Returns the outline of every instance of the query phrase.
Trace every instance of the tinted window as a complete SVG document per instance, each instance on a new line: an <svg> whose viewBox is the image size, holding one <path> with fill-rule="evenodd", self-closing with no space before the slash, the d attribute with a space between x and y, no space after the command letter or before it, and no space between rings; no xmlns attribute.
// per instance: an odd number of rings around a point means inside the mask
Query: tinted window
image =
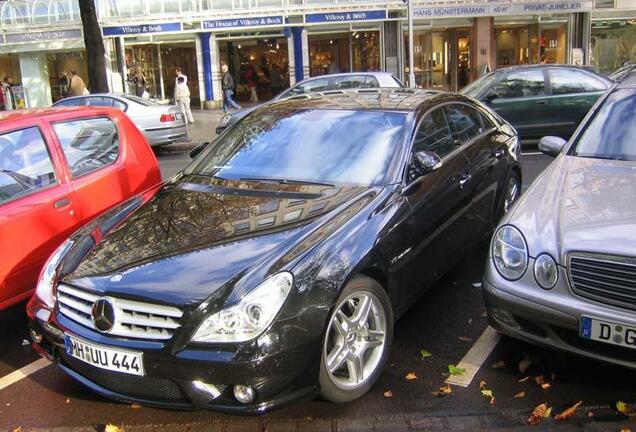
<svg viewBox="0 0 636 432"><path fill-rule="evenodd" d="M77 98L73 99L68 99L60 100L53 105L58 106L84 106L85 104L85 99L83 98Z"/></svg>
<svg viewBox="0 0 636 432"><path fill-rule="evenodd" d="M92 97L85 98L87 107L88 106L113 107L125 111L126 108L125 104L115 99L110 97L100 96L94 96Z"/></svg>
<svg viewBox="0 0 636 432"><path fill-rule="evenodd" d="M0 204L17 197L40 189L56 183L54 169L44 140L38 128L34 127L0 135Z"/></svg>
<svg viewBox="0 0 636 432"><path fill-rule="evenodd" d="M136 103L141 105L150 107L154 107L159 105L157 102L139 97L138 96L125 94L120 96L124 98L124 99L135 102Z"/></svg>
<svg viewBox="0 0 636 432"><path fill-rule="evenodd" d="M304 109L292 111L288 108L274 108L257 116L248 116L225 133L222 141L215 148L208 150L192 165L186 169L186 174L193 173L233 179L250 177L314 181L331 183L374 184L383 183L403 136L406 116L402 113L369 111L335 110L316 110Z"/></svg>
<svg viewBox="0 0 636 432"><path fill-rule="evenodd" d="M322 78L309 81L305 83L301 83L291 88L284 96L298 95L310 92L323 91L328 89L328 85L329 81L327 78Z"/></svg>
<svg viewBox="0 0 636 432"><path fill-rule="evenodd" d="M549 71L550 77L550 81L553 94L565 94L604 91L606 88L605 84L599 79L583 71L568 69L551 69Z"/></svg>
<svg viewBox="0 0 636 432"><path fill-rule="evenodd" d="M424 151L429 151L434 152L440 156L443 157L453 151L454 147L452 134L442 109L438 108L423 117L416 133L413 148L413 152Z"/></svg>
<svg viewBox="0 0 636 432"><path fill-rule="evenodd" d="M366 76L365 82L365 86L368 88L378 88L381 86L376 78L377 77L372 76L368 75L370 76Z"/></svg>
<svg viewBox="0 0 636 432"><path fill-rule="evenodd" d="M528 97L545 95L545 87L543 70L537 69L511 73L494 85L494 90L498 97L503 98L511 98Z"/></svg>
<svg viewBox="0 0 636 432"><path fill-rule="evenodd" d="M459 104L452 104L444 107L448 122L450 123L452 129L460 142L464 143L474 138L484 132L482 116L477 110L467 105Z"/></svg>
<svg viewBox="0 0 636 432"><path fill-rule="evenodd" d="M74 177L96 170L114 162L117 158L119 153L119 144L116 126L108 118L87 119L56 123L53 127L58 137L70 169Z"/></svg>
<svg viewBox="0 0 636 432"><path fill-rule="evenodd" d="M489 86L496 81L501 74L498 70L497 72L492 72L474 81L461 89L459 93L475 97L479 96L479 94Z"/></svg>
<svg viewBox="0 0 636 432"><path fill-rule="evenodd" d="M577 156L608 159L629 160L636 161L636 95L633 90L626 89L617 91L610 95L601 108L582 134L575 145L573 154Z"/></svg>

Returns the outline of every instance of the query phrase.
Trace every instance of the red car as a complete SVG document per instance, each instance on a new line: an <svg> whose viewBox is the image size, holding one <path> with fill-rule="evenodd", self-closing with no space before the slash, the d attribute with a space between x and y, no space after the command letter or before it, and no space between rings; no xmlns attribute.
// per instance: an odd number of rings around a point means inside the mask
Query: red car
<svg viewBox="0 0 636 432"><path fill-rule="evenodd" d="M154 154L141 132L120 110L109 108L53 108L0 113L0 258L0 311L32 295L43 264L59 244L81 226L115 205L161 182L160 171Z"/></svg>

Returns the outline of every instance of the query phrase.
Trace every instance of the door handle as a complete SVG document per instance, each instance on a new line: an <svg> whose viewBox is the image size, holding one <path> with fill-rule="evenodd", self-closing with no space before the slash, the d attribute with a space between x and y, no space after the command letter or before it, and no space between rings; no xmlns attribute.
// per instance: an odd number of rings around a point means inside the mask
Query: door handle
<svg viewBox="0 0 636 432"><path fill-rule="evenodd" d="M497 149L493 154L493 157L497 159L501 159L505 154L505 150L501 149Z"/></svg>
<svg viewBox="0 0 636 432"><path fill-rule="evenodd" d="M538 105L543 105L547 104L547 101L543 100L540 100L535 103Z"/></svg>
<svg viewBox="0 0 636 432"><path fill-rule="evenodd" d="M70 205L70 201L68 198L64 198L59 200L54 203L54 207L57 209Z"/></svg>
<svg viewBox="0 0 636 432"><path fill-rule="evenodd" d="M460 188L463 188L466 183L472 178L472 175L470 174L465 174L461 176L459 180Z"/></svg>

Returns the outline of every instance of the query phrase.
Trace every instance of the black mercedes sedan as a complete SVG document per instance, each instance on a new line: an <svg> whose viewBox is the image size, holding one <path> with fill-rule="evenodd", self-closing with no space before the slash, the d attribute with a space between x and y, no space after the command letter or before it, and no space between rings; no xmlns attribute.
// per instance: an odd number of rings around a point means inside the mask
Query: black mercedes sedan
<svg viewBox="0 0 636 432"><path fill-rule="evenodd" d="M308 95L305 99L281 101L254 111L211 144L182 172L169 181L113 209L72 236L49 259L39 279L36 294L27 306L34 349L56 362L70 376L106 398L172 408L206 408L239 413L258 413L294 401L319 396L331 402L348 402L365 394L379 378L390 351L395 320L471 247L491 235L494 225L520 193L519 141L513 128L482 104L464 96L426 91L379 89Z"/></svg>

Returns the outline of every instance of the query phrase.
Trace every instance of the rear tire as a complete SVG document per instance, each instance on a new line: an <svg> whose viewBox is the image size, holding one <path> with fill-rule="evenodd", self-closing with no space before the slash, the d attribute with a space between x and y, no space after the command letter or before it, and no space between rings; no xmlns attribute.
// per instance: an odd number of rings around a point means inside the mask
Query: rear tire
<svg viewBox="0 0 636 432"><path fill-rule="evenodd" d="M324 338L321 356L319 380L321 388L321 397L331 402L340 403L353 401L368 392L379 378L387 361L393 337L393 317L390 301L385 291L378 282L367 276L357 274L346 286L340 296L329 318Z"/></svg>

